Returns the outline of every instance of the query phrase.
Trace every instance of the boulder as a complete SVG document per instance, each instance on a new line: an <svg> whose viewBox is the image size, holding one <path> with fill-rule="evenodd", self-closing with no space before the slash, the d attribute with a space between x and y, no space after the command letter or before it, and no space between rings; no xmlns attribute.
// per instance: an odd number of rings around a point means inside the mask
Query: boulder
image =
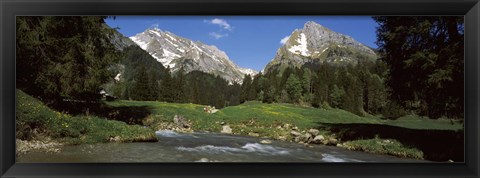
<svg viewBox="0 0 480 178"><path fill-rule="evenodd" d="M303 135L302 134L296 131L292 131L289 133L295 137L299 137Z"/></svg>
<svg viewBox="0 0 480 178"><path fill-rule="evenodd" d="M325 139L323 135L318 135L314 137L312 141L314 143L320 144L321 143L325 141Z"/></svg>
<svg viewBox="0 0 480 178"><path fill-rule="evenodd" d="M179 115L175 115L173 119L173 122L178 126L176 127L183 128L190 128L190 124L188 122L183 116Z"/></svg>
<svg viewBox="0 0 480 178"><path fill-rule="evenodd" d="M121 137L120 136L116 136L114 137L110 136L109 139L110 142L120 142L121 141Z"/></svg>
<svg viewBox="0 0 480 178"><path fill-rule="evenodd" d="M232 134L232 130L229 125L225 125L221 127L223 128L222 129L221 133L223 133Z"/></svg>
<svg viewBox="0 0 480 178"><path fill-rule="evenodd" d="M276 139L284 141L288 140L287 139L287 137L285 136L278 136Z"/></svg>
<svg viewBox="0 0 480 178"><path fill-rule="evenodd" d="M338 141L336 138L330 137L328 140L328 145L337 145Z"/></svg>
<svg viewBox="0 0 480 178"><path fill-rule="evenodd" d="M309 143L312 139L313 141L313 137L312 134L308 133L307 133L302 137L304 137L304 141L307 143Z"/></svg>
<svg viewBox="0 0 480 178"><path fill-rule="evenodd" d="M319 130L315 129L309 129L308 132L309 133L313 135L313 136L317 136L319 134Z"/></svg>
<svg viewBox="0 0 480 178"><path fill-rule="evenodd" d="M301 142L301 136L298 136L294 138L294 142L298 142L297 143Z"/></svg>
<svg viewBox="0 0 480 178"><path fill-rule="evenodd" d="M301 135L296 136L293 138L294 142L301 143L308 143L309 140L309 136L308 135L304 135L300 134Z"/></svg>

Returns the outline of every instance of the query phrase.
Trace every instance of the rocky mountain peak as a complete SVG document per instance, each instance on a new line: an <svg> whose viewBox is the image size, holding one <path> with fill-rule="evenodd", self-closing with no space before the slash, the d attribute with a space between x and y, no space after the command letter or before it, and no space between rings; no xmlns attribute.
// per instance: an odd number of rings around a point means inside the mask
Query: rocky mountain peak
<svg viewBox="0 0 480 178"><path fill-rule="evenodd" d="M303 29L320 29L324 28L322 29L327 29L327 28L313 21L307 21L304 25Z"/></svg>
<svg viewBox="0 0 480 178"><path fill-rule="evenodd" d="M267 65L264 71L268 71L272 66L284 65L289 65L300 66L306 63L321 63L325 61L335 63L350 63L355 64L358 60L358 55L368 56L365 58L376 58L376 55L374 51L365 45L355 40L351 37L331 30L313 21L309 21L304 24L303 29L295 29L283 46L279 48L274 59Z"/></svg>
<svg viewBox="0 0 480 178"><path fill-rule="evenodd" d="M227 54L213 45L208 45L198 41L193 41L189 39L178 36L173 33L154 27L146 30L129 38L158 61L166 67L170 67L174 72L183 67L186 72L197 70L221 76L222 77L231 82L241 82L245 74L257 73L250 69L241 68L231 61Z"/></svg>

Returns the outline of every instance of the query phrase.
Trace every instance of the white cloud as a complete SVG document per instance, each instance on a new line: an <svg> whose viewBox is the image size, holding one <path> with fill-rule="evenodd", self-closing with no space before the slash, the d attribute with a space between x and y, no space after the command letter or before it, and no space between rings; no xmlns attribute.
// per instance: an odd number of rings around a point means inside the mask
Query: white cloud
<svg viewBox="0 0 480 178"><path fill-rule="evenodd" d="M224 30L232 31L233 29L233 28L226 20L218 18L213 18L215 19L208 20L204 20L204 22L212 25L216 25L220 27L220 30L217 32L210 32L209 35L216 39L218 39L223 38L228 36L228 32L224 33L220 33Z"/></svg>
<svg viewBox="0 0 480 178"><path fill-rule="evenodd" d="M233 27L229 24L228 23L226 20L217 18L215 18L211 20L204 20L204 22L222 27L222 28L230 31L233 30Z"/></svg>
<svg viewBox="0 0 480 178"><path fill-rule="evenodd" d="M208 34L216 39L219 39L225 37L229 36L227 35L229 34L222 34L214 32L211 32Z"/></svg>
<svg viewBox="0 0 480 178"><path fill-rule="evenodd" d="M286 36L280 40L280 43L283 45L287 42L290 36Z"/></svg>

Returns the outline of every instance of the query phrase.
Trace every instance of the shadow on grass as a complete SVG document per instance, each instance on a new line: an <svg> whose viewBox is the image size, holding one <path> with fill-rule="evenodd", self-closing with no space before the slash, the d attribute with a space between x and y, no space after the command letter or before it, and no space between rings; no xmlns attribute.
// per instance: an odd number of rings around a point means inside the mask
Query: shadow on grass
<svg viewBox="0 0 480 178"><path fill-rule="evenodd" d="M337 135L342 141L346 141L364 139L371 139L377 137L385 139L395 139L399 141L404 145L413 147L423 151L425 159L435 161L444 161L453 160L456 162L464 162L464 135L463 131L433 130L425 130L411 129L394 126L374 124L332 124L318 123L320 129L325 129Z"/></svg>
<svg viewBox="0 0 480 178"><path fill-rule="evenodd" d="M142 120L151 114L149 107L143 106L130 106L114 107L101 102L88 103L86 102L71 102L65 101L60 104L53 106L56 110L68 113L72 115L88 115L106 118L112 120L116 120L125 122L125 123L133 125L134 124L142 125Z"/></svg>

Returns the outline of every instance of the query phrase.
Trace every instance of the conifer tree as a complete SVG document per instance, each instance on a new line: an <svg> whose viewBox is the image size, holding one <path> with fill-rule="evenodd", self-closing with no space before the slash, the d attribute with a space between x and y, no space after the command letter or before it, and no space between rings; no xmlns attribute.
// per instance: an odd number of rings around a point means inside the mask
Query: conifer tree
<svg viewBox="0 0 480 178"><path fill-rule="evenodd" d="M301 79L302 87L302 100L305 102L310 103L312 99L312 75L311 71L307 68L304 68L303 70L303 74Z"/></svg>
<svg viewBox="0 0 480 178"><path fill-rule="evenodd" d="M251 84L252 80L250 75L245 75L245 76L242 83L241 89L240 102L243 103L244 103L244 102L249 100L249 93L251 88Z"/></svg>
<svg viewBox="0 0 480 178"><path fill-rule="evenodd" d="M183 66L176 72L176 75L174 79L174 90L173 88L174 98L175 96L174 101L178 103L182 103L186 102L187 98L186 93L187 95L186 88L187 83L185 77L185 72Z"/></svg>
<svg viewBox="0 0 480 178"><path fill-rule="evenodd" d="M257 73L257 75L253 77L252 83L248 92L248 100L256 100L261 89L260 82L261 75L258 75Z"/></svg>
<svg viewBox="0 0 480 178"><path fill-rule="evenodd" d="M302 84L298 77L294 74L291 74L287 80L286 85L286 90L288 94L288 95L292 102L297 103L300 101L302 94Z"/></svg>
<svg viewBox="0 0 480 178"><path fill-rule="evenodd" d="M463 16L383 16L373 18L379 25L377 32L377 44L381 53L383 54L383 60L388 64L389 70L389 75L387 83L392 90L391 98L402 106L416 111L420 114L428 115L432 118L437 118L444 115L449 116L463 118L464 98L464 28Z"/></svg>
<svg viewBox="0 0 480 178"><path fill-rule="evenodd" d="M343 108L343 102L345 95L346 94L344 89L342 88L344 87L338 87L337 85L333 85L332 91L329 96L330 98L330 105L333 107L339 108Z"/></svg>
<svg viewBox="0 0 480 178"><path fill-rule="evenodd" d="M141 65L136 75L135 76L133 83L131 97L132 99L141 101L152 100L151 97L151 91L149 82L149 78L146 71L144 66L142 65Z"/></svg>
<svg viewBox="0 0 480 178"><path fill-rule="evenodd" d="M174 94L174 82L172 76L171 77L170 67L167 67L163 74L163 78L161 82L160 89L161 97L161 101L172 102L174 102L175 97Z"/></svg>
<svg viewBox="0 0 480 178"><path fill-rule="evenodd" d="M102 85L112 78L114 74L107 68L119 59L118 54L108 38L114 32L113 29L106 28L104 20L107 17L89 16L18 16L16 20L16 31L17 83L17 87L22 89L31 94L53 103L57 103L65 98L91 101L99 99L99 93Z"/></svg>

